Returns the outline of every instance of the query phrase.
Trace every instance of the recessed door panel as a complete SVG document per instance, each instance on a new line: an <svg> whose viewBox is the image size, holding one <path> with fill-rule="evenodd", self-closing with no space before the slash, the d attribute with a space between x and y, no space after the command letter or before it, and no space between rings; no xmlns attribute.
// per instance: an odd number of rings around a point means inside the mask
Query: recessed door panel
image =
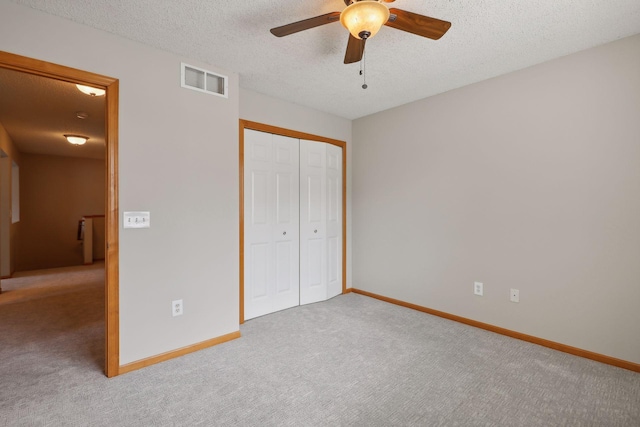
<svg viewBox="0 0 640 427"><path fill-rule="evenodd" d="M339 171L341 170L341 149L338 148L339 151L335 151L330 146L327 150L327 169L330 170Z"/></svg>
<svg viewBox="0 0 640 427"><path fill-rule="evenodd" d="M292 181L294 178L290 172L277 172L276 177L276 224L290 224L294 215L297 217L297 210L292 208L292 201L298 198L291 193L295 190L297 191L297 186L294 186Z"/></svg>
<svg viewBox="0 0 640 427"><path fill-rule="evenodd" d="M324 164L323 160L323 150L319 149L312 148L307 151L307 155L306 157L307 161L306 165L309 167L323 168ZM317 142L307 141L314 144L322 144Z"/></svg>
<svg viewBox="0 0 640 427"><path fill-rule="evenodd" d="M307 223L312 224L319 224L323 219L323 214L322 216L324 206L322 182L322 175L309 175L307 178L307 191L306 195L307 209Z"/></svg>
<svg viewBox="0 0 640 427"><path fill-rule="evenodd" d="M268 145L264 144L256 144L252 147L251 154L251 160L256 161L262 161L264 162L269 161L269 149Z"/></svg>
<svg viewBox="0 0 640 427"><path fill-rule="evenodd" d="M339 181L337 177L331 176L327 176L327 220L331 222L337 221L340 215L339 211L341 204Z"/></svg>
<svg viewBox="0 0 640 427"><path fill-rule="evenodd" d="M269 171L259 170L251 171L251 177L250 181L251 189L251 198L250 205L251 211L250 220L253 225L264 225L268 223L268 212L270 208L268 200L269 198Z"/></svg>
<svg viewBox="0 0 640 427"><path fill-rule="evenodd" d="M250 248L250 257L251 273L249 277L250 289L249 295L252 300L256 300L266 298L268 295L268 284L269 286L268 269L269 261L268 257L269 248L267 243L263 243L261 244L252 244Z"/></svg>
<svg viewBox="0 0 640 427"><path fill-rule="evenodd" d="M309 239L307 242L308 253L307 260L307 272L308 286L312 288L322 286L324 281L323 274L323 241L319 239Z"/></svg>
<svg viewBox="0 0 640 427"><path fill-rule="evenodd" d="M288 241L285 242L280 242L276 243L276 293L291 292L294 285L297 286L297 280L293 284L292 269L292 261L298 262L297 257L293 258L292 242Z"/></svg>
<svg viewBox="0 0 640 427"><path fill-rule="evenodd" d="M283 142L281 141L277 141L275 149L276 153L275 158L276 163L280 163L282 164L289 165L293 163L298 163L297 156L298 158L298 151L289 145L287 141Z"/></svg>
<svg viewBox="0 0 640 427"><path fill-rule="evenodd" d="M250 144L245 144L245 153L249 153L249 161L254 164L258 164L261 163L268 166L272 160L272 148L271 135L266 133L250 130L245 130L245 140L250 140Z"/></svg>

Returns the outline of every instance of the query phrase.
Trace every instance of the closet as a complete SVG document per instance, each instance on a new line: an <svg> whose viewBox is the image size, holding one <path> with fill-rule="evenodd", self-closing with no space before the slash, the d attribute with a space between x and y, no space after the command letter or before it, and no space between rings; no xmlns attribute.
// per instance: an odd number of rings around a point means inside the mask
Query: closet
<svg viewBox="0 0 640 427"><path fill-rule="evenodd" d="M325 300L342 293L342 237L343 233L342 184L342 147L327 143L289 137L248 129L244 129L243 197L244 231L243 235L244 295L244 318L249 319L295 306Z"/></svg>

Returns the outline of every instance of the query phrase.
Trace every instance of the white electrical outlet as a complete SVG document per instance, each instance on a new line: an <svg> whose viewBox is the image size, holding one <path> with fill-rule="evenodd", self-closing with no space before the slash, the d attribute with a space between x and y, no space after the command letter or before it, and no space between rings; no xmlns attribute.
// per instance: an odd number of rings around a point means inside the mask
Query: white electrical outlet
<svg viewBox="0 0 640 427"><path fill-rule="evenodd" d="M481 282L474 282L474 294L478 296L483 296L483 283Z"/></svg>
<svg viewBox="0 0 640 427"><path fill-rule="evenodd" d="M181 300L175 300L173 301L172 302L172 314L175 318L175 316L179 316L183 314L183 301Z"/></svg>
<svg viewBox="0 0 640 427"><path fill-rule="evenodd" d="M519 290L517 289L510 289L510 301L516 303L520 302L519 301Z"/></svg>

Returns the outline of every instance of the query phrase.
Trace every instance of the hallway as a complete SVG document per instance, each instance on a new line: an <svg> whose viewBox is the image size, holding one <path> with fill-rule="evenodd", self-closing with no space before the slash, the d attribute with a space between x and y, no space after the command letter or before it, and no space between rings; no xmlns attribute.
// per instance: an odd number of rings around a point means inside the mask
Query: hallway
<svg viewBox="0 0 640 427"><path fill-rule="evenodd" d="M3 386L12 391L17 399L19 395L22 382L34 383L50 375L61 375L67 370L91 370L103 376L104 358L104 263L98 263L88 266L80 266L16 273L14 278L3 280L0 298L0 376L3 380Z"/></svg>

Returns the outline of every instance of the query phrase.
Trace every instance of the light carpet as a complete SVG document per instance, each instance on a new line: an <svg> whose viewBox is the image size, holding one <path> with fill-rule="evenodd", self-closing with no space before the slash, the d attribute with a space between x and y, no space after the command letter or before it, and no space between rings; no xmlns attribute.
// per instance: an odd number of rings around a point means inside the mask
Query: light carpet
<svg viewBox="0 0 640 427"><path fill-rule="evenodd" d="M326 302L299 307L248 321L241 329L242 338L112 379L103 376L103 287L89 284L85 289L0 305L0 425L16 426L640 426L640 374L573 356L355 294L342 295Z"/></svg>

